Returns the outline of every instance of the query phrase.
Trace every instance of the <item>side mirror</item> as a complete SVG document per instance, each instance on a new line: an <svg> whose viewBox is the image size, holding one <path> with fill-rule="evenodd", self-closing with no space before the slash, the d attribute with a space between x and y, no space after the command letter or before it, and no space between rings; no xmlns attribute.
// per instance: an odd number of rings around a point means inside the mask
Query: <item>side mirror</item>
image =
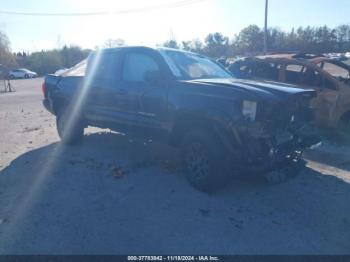
<svg viewBox="0 0 350 262"><path fill-rule="evenodd" d="M144 76L144 81L152 84L156 84L160 83L163 77L160 71L147 71Z"/></svg>

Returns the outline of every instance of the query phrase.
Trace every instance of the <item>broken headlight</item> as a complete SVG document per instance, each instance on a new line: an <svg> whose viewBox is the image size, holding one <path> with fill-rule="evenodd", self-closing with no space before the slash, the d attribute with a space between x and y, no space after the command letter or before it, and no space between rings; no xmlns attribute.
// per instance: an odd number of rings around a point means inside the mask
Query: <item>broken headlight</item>
<svg viewBox="0 0 350 262"><path fill-rule="evenodd" d="M251 121L255 121L256 117L257 107L257 102L253 101L244 100L242 104L242 112L243 116L244 116Z"/></svg>

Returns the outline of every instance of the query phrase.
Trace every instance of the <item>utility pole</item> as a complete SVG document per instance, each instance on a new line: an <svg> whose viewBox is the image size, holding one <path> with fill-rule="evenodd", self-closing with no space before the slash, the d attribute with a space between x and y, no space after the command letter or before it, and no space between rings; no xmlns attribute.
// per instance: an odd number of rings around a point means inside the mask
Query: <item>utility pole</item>
<svg viewBox="0 0 350 262"><path fill-rule="evenodd" d="M264 54L267 54L268 49L267 42L268 34L267 30L268 18L268 0L265 0L265 18L264 35Z"/></svg>

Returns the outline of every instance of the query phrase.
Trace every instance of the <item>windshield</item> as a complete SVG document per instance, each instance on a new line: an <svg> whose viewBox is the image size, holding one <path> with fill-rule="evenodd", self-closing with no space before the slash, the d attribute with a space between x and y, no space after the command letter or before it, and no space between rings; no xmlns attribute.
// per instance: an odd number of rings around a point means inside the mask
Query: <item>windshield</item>
<svg viewBox="0 0 350 262"><path fill-rule="evenodd" d="M178 78L178 79L189 80L209 78L232 78L233 76L227 71L215 62L204 56L188 52L184 52L171 50L161 50L160 52L166 61L170 68L174 76Z"/></svg>

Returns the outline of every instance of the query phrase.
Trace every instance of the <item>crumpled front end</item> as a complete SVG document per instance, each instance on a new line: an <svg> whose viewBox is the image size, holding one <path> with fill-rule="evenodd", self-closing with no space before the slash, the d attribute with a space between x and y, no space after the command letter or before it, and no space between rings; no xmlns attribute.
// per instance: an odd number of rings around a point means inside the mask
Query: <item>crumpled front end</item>
<svg viewBox="0 0 350 262"><path fill-rule="evenodd" d="M294 98L283 104L271 105L260 105L260 111L257 111L257 116L254 122L243 118L240 123L236 124L232 131L235 137L238 142L239 150L236 155L238 162L243 168L255 171L270 171L279 167L283 167L289 163L301 158L303 151L307 148L319 142L311 123L314 117L312 110L308 107L309 103L308 99Z"/></svg>

